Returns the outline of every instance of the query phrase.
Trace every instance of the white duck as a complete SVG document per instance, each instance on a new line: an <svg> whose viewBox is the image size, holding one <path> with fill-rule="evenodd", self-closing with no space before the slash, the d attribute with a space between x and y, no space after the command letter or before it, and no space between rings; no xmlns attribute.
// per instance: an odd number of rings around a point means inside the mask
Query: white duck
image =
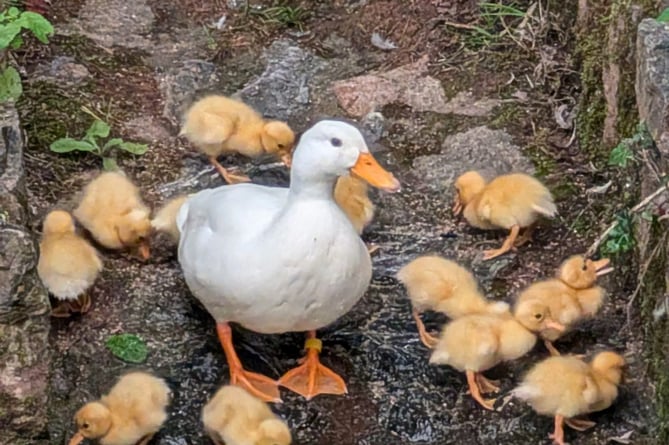
<svg viewBox="0 0 669 445"><path fill-rule="evenodd" d="M177 222L180 232L179 259L188 287L216 320L218 335L229 363L231 383L245 387L251 393L266 401L280 401L277 383L310 399L317 394L345 394L347 390L343 379L318 361L322 343L316 337L316 330L330 324L348 312L364 294L371 280L371 261L366 246L347 217L334 201L333 192L337 177L351 173L384 190L397 191L400 185L393 175L382 168L370 153L360 132L353 126L343 122L326 120L318 123L304 133L294 153L290 189L247 184L236 184L202 191L189 198L179 211ZM288 372L277 382L265 376L244 370L233 346L229 322L236 322L251 330L262 333L307 332L306 357L302 365Z"/></svg>

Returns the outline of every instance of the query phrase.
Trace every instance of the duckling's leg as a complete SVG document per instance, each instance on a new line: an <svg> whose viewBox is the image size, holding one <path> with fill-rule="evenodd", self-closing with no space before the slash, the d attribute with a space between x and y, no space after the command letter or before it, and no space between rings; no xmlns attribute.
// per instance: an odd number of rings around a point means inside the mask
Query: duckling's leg
<svg viewBox="0 0 669 445"><path fill-rule="evenodd" d="M77 432L70 440L68 443L68 445L78 445L85 440L85 437L79 432Z"/></svg>
<svg viewBox="0 0 669 445"><path fill-rule="evenodd" d="M80 306L79 313L83 314L87 313L90 310L92 303L91 299L88 293L84 293L78 297L78 302Z"/></svg>
<svg viewBox="0 0 669 445"><path fill-rule="evenodd" d="M564 434L563 425L564 417L561 415L556 415L554 422L554 432L551 434L549 434L549 438L552 439L555 445L565 445L564 438Z"/></svg>
<svg viewBox="0 0 669 445"><path fill-rule="evenodd" d="M305 346L307 353L301 365L289 371L279 379L279 384L303 396L308 400L320 394L329 394L338 395L347 394L347 388L343 379L333 371L320 363L319 356L322 346L321 341L316 338L316 331L308 331Z"/></svg>
<svg viewBox="0 0 669 445"><path fill-rule="evenodd" d="M220 342L224 350L230 371L230 383L236 385L241 386L252 394L266 402L281 402L280 396L276 381L260 374L247 371L243 368L232 343L232 332L228 323L217 323L217 331Z"/></svg>
<svg viewBox="0 0 669 445"><path fill-rule="evenodd" d="M155 433L153 433L143 437L136 445L147 445L155 435Z"/></svg>
<svg viewBox="0 0 669 445"><path fill-rule="evenodd" d="M559 351L555 348L551 341L548 340L544 340L544 344L551 356L559 356L561 355Z"/></svg>
<svg viewBox="0 0 669 445"><path fill-rule="evenodd" d="M497 399L483 399L477 383L477 374L479 373L470 370L466 370L466 374L467 380L472 398L478 402L484 408L489 410L494 411L494 404Z"/></svg>
<svg viewBox="0 0 669 445"><path fill-rule="evenodd" d="M499 381L491 380L487 378L480 373L476 373L476 382L479 389L481 393L495 393L500 392Z"/></svg>
<svg viewBox="0 0 669 445"><path fill-rule="evenodd" d="M416 323L419 334L421 341L427 348L432 349L435 347L438 342L438 339L427 332L424 324L421 319L418 311L414 309L412 312L413 317Z"/></svg>
<svg viewBox="0 0 669 445"><path fill-rule="evenodd" d="M578 431L585 431L595 426L596 422L583 418L570 418L564 420L564 423L571 428Z"/></svg>
<svg viewBox="0 0 669 445"><path fill-rule="evenodd" d="M514 244L514 247L519 247L533 240L532 234L533 234L536 224L535 225L534 223L529 226L525 228L522 234L517 239Z"/></svg>
<svg viewBox="0 0 669 445"><path fill-rule="evenodd" d="M209 159L210 161L222 176L223 176L224 180L230 184L233 184L245 182L250 182L250 178L248 176L242 175L233 174L229 172L220 164L215 156L210 156Z"/></svg>
<svg viewBox="0 0 669 445"><path fill-rule="evenodd" d="M516 224L511 227L511 231L501 247L499 249L485 250L483 258L484 260L488 260L504 254L511 250L517 237L519 233L520 227Z"/></svg>

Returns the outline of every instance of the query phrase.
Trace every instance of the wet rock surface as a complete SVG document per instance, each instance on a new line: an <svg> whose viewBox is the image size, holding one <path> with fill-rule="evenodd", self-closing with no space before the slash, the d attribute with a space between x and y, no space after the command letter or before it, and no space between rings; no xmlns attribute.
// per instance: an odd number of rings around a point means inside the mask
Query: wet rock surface
<svg viewBox="0 0 669 445"><path fill-rule="evenodd" d="M565 256L584 249L585 242L570 229L569 221L544 222L531 245L493 261L482 262L480 251L501 244L505 233L477 231L451 216L452 184L457 175L472 168L498 173L535 170L524 149L528 141L523 133L506 131L494 115L497 109L480 104L454 122L445 110L444 80L426 66L421 73L441 92L423 107L416 99L410 83L402 87L404 103L379 103L351 114L339 107L333 86L354 76L396 70L406 62L368 68L365 64L394 54L356 46L351 38L330 35L300 40L277 35L252 42L254 35L235 35L221 53L208 56L205 39L180 39L182 31L200 27L182 14L173 15L165 24L164 11L179 11L178 2L141 2L136 5L115 5L116 22L130 24L113 51L139 50L142 57L112 60L123 68L138 67L154 76L150 99L127 111L114 109L113 122L124 137L150 142L150 151L142 157L121 159L120 165L140 184L148 202L155 207L173 196L223 184L211 165L176 135L182 111L197 95L212 91L238 94L269 117L285 119L300 132L317 117L359 116L378 160L400 178L403 192L393 195L372 192L378 215L362 237L381 246L374 258L374 276L368 293L350 313L322 331L322 361L345 378L350 394L344 397L321 396L309 401L283 390L284 403L272 407L288 421L297 445L448 444L512 444L545 443L553 421L535 415L528 407L509 399L509 391L532 364L548 355L541 345L522 360L495 368L486 375L503 381L496 412L484 412L466 393L465 377L451 368L428 365L429 351L420 344L405 293L393 276L401 266L422 253L438 253L472 267L489 297L511 302L518 289L539 278L550 275ZM207 398L228 379L228 369L210 316L188 290L181 274L174 247L159 237L151 260L143 264L124 254L104 252L105 268L94 288L92 312L66 320L51 320L49 347L54 357L49 367L48 444L61 445L73 434L72 415L81 405L106 393L121 372L138 367L114 358L103 345L111 334L125 332L142 336L149 348L148 361L140 366L165 378L175 394L167 424L151 444L209 444L200 426L200 411ZM31 146L28 175L32 228L37 229L47 209L66 203L100 165L90 158L59 156ZM649 434L649 388L637 361L616 405L592 417L599 425L589 433L566 432L570 444L603 444L632 430L633 440ZM586 353L605 347L625 351L638 351L638 337L622 329L626 293L611 278L602 284L615 290L601 315L557 344L562 351ZM276 378L296 365L305 340L301 332L268 337L234 327L234 343L245 367ZM288 185L288 171L280 165L231 157L221 161L238 167L260 184ZM103 21L106 7L90 18L97 1L89 0L65 18L72 23ZM133 78L109 81L109 96L128 94ZM487 76L463 87L453 97L472 106L478 101L469 92ZM476 97L490 97L497 105L496 89L510 78L505 72L498 84L477 92ZM435 332L445 320L434 314L425 315L427 327ZM161 60L162 42L179 42L181 46ZM46 163L56 166L53 178L35 168ZM228 15L243 14L243 2L227 2L240 10L227 9ZM206 23L217 21L222 11L213 7ZM560 210L569 214L573 201L560 200ZM105 24L99 33L110 36L116 25ZM110 41L84 30L80 32L101 43ZM347 7L366 8L366 2L347 2ZM54 49L54 57L69 53L66 47ZM49 183L62 181L62 187L49 191ZM49 321L42 319L41 329L48 329ZM347 84L353 95L357 85Z"/></svg>
<svg viewBox="0 0 669 445"><path fill-rule="evenodd" d="M27 443L46 444L45 431L47 423L47 390L50 367L50 352L48 346L50 326L48 317L49 305L46 293L36 275L35 269L38 253L33 235L26 226L25 185L23 162L23 144L17 115L13 106L4 106L0 114L0 404L2 414L0 422L0 444L15 445Z"/></svg>

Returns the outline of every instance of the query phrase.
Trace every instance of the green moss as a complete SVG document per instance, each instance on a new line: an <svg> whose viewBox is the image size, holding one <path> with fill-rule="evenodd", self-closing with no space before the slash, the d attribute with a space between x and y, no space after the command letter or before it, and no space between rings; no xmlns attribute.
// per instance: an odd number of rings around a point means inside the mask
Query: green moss
<svg viewBox="0 0 669 445"><path fill-rule="evenodd" d="M494 129L505 129L510 126L514 125L521 120L522 109L518 103L505 103L497 108L495 117L491 122L489 126Z"/></svg>
<svg viewBox="0 0 669 445"><path fill-rule="evenodd" d="M59 138L68 135L83 133L90 123L91 117L81 111L82 97L74 97L62 90L57 85L40 81L31 83L18 103L22 124L26 131L30 135L28 149L47 149L50 143ZM78 94L86 93L87 88L84 84L80 89Z"/></svg>

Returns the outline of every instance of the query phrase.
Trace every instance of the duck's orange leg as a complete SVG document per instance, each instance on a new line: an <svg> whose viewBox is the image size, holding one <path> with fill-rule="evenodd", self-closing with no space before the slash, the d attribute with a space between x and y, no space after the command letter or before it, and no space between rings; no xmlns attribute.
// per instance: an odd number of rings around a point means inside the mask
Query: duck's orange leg
<svg viewBox="0 0 669 445"><path fill-rule="evenodd" d="M511 250L514 246L515 241L518 236L520 228L517 224L511 227L511 231L501 247L497 249L488 250L484 251L483 259L488 260L497 257L506 253Z"/></svg>
<svg viewBox="0 0 669 445"><path fill-rule="evenodd" d="M479 389L481 393L496 393L500 391L500 387L499 386L500 382L496 380L491 380L487 378L481 373L476 373L476 382Z"/></svg>
<svg viewBox="0 0 669 445"><path fill-rule="evenodd" d="M305 346L307 353L301 365L289 371L279 379L279 384L284 387L303 396L308 400L320 394L329 394L338 395L347 394L347 388L343 379L333 371L320 363L319 358L319 354L322 348L322 344L320 340L316 338L316 331L308 331Z"/></svg>
<svg viewBox="0 0 669 445"><path fill-rule="evenodd" d="M494 404L497 399L483 399L477 381L477 373L470 370L466 370L466 375L469 388L472 398L478 402L484 408L489 410L494 411Z"/></svg>
<svg viewBox="0 0 669 445"><path fill-rule="evenodd" d="M425 326L420 317L420 315L417 310L414 309L412 312L412 315L416 323L418 331L421 341L427 348L432 349L435 347L438 342L438 339L427 332Z"/></svg>
<svg viewBox="0 0 669 445"><path fill-rule="evenodd" d="M236 385L241 386L255 396L267 402L281 402L278 386L276 381L258 373L254 373L244 370L232 343L232 332L228 323L217 323L217 331L220 342L224 350L230 371L230 383Z"/></svg>
<svg viewBox="0 0 669 445"><path fill-rule="evenodd" d="M597 423L586 418L570 418L564 420L564 423L571 428L577 431L585 431L595 426Z"/></svg>
<svg viewBox="0 0 669 445"><path fill-rule="evenodd" d="M514 247L519 247L529 242L533 241L533 233L536 226L535 222L529 226L525 228L522 234L516 240L514 244Z"/></svg>
<svg viewBox="0 0 669 445"><path fill-rule="evenodd" d="M547 340L544 340L544 344L546 348L549 352L551 356L561 356L560 352L555 348L551 341Z"/></svg>
<svg viewBox="0 0 669 445"><path fill-rule="evenodd" d="M210 163L214 166L228 184L233 184L246 182L250 182L250 178L245 175L239 175L228 172L224 167L220 164L215 156L210 156L209 159Z"/></svg>
<svg viewBox="0 0 669 445"><path fill-rule="evenodd" d="M548 436L553 440L554 445L565 445L564 438L564 434L563 425L564 417L561 415L556 415L554 421L554 432Z"/></svg>

